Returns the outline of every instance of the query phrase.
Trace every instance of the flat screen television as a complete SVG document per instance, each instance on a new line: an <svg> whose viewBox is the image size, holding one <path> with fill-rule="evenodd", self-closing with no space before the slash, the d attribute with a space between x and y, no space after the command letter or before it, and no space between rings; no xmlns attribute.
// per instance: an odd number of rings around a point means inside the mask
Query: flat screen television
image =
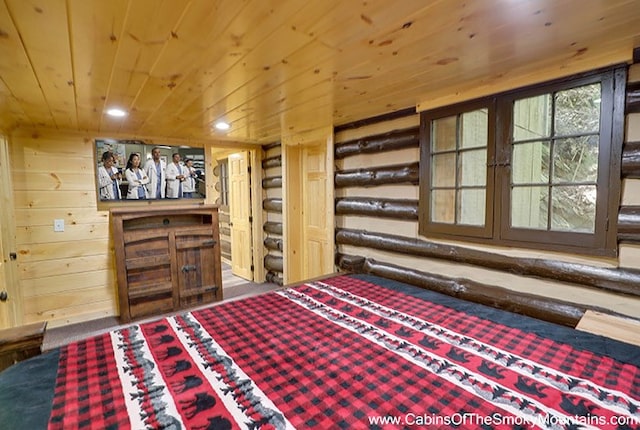
<svg viewBox="0 0 640 430"><path fill-rule="evenodd" d="M130 140L101 138L95 140L96 178L97 195L100 202L116 200L125 201L171 199L204 199L206 191L205 164L204 149L190 146L175 146L160 144L153 144L140 140ZM138 166L127 173L127 166L129 161ZM158 175L158 170L150 167L152 164L161 166L162 173ZM135 162L136 154L139 162ZM110 183L105 175L111 179Z"/></svg>

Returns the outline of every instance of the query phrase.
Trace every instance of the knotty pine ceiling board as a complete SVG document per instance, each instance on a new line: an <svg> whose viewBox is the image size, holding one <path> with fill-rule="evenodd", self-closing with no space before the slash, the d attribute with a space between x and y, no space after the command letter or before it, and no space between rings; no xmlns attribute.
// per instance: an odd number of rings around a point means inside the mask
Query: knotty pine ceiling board
<svg viewBox="0 0 640 430"><path fill-rule="evenodd" d="M13 17L9 13L5 3L0 1L0 78L3 84L5 97L3 97L1 110L6 113L13 111L12 105L19 105L24 115L12 117L3 116L2 121L7 129L17 124L33 125L38 124L50 124L54 121L28 57L24 46L21 42L19 33L15 26Z"/></svg>
<svg viewBox="0 0 640 430"><path fill-rule="evenodd" d="M415 106L420 109L631 60L633 49L640 45L640 5L638 0L459 0L412 1L267 0L3 0L0 5L0 127L6 131L22 127L45 127L54 129L90 131L100 135L152 136L200 141L274 142L283 136L336 125ZM107 118L105 110L116 105L129 111L127 118ZM212 122L222 119L232 123L226 135L213 130Z"/></svg>
<svg viewBox="0 0 640 430"><path fill-rule="evenodd" d="M118 40L121 36L128 10L128 0L113 0L97 2L84 0L69 0L71 6L68 10L70 39L72 48L73 76L77 104L78 126L79 130L100 130L100 126L103 116L114 64L119 45Z"/></svg>
<svg viewBox="0 0 640 430"><path fill-rule="evenodd" d="M165 51L157 63L154 75L160 86L167 86L161 92L162 98L152 109L150 114L145 118L142 128L154 131L165 126L167 117L176 118L176 133L182 133L186 122L184 111L194 100L201 98L208 84L209 68L224 61L225 55L219 47L223 33L244 8L247 7L246 2L222 2L214 9L208 4L200 2L190 6L183 18L172 34L171 44L174 49ZM201 112L202 103L197 103L197 111ZM198 30L203 28L208 28L204 33ZM168 76L170 80L163 80L162 76Z"/></svg>
<svg viewBox="0 0 640 430"><path fill-rule="evenodd" d="M26 55L40 87L56 128L69 129L77 128L77 120L72 67L67 15L64 0L5 0L26 50Z"/></svg>
<svg viewBox="0 0 640 430"><path fill-rule="evenodd" d="M188 0L161 1L149 0L134 0L129 2L126 20L121 33L118 37L118 47L106 98L105 107L117 106L130 112L126 118L111 119L107 116L103 116L103 122L107 123L107 128L116 127L118 131L125 133L135 129L143 120L148 113L138 102L141 94L147 86L153 87L152 79L155 65L164 51L172 49L171 42L173 37L172 32L188 6Z"/></svg>
<svg viewBox="0 0 640 430"><path fill-rule="evenodd" d="M175 112L183 122L197 122L199 126L211 128L211 123L218 119L225 119L235 124L229 135L234 136L243 126L242 118L235 117L229 112L233 109L229 97L237 93L244 94L243 103L247 103L252 94L244 88L258 79L261 87L268 86L269 72L280 63L280 58L308 41L308 37L301 37L284 24L291 12L274 13L278 11L297 11L307 5L298 1L277 2L277 10L268 2L254 0L245 8L251 16L242 15L236 20L232 21L227 31L230 37L223 37L209 48L219 59L206 66L206 73L203 78L203 90L187 95L193 101L186 109ZM163 121L164 115L155 115L156 121ZM247 24L251 22L261 22L258 26ZM215 106L222 102L222 108Z"/></svg>

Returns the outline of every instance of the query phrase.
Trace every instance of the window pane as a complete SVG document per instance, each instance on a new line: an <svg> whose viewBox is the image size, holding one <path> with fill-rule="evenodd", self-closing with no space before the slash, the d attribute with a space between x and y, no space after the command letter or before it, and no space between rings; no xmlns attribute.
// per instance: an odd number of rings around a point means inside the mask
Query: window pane
<svg viewBox="0 0 640 430"><path fill-rule="evenodd" d="M601 96L600 83L574 88L556 93L555 100L555 135L571 135L589 132L596 132L599 130L600 114L600 102Z"/></svg>
<svg viewBox="0 0 640 430"><path fill-rule="evenodd" d="M513 133L514 141L528 140L549 137L551 128L551 98L549 94L545 94L539 96L515 101L513 113Z"/></svg>
<svg viewBox="0 0 640 430"><path fill-rule="evenodd" d="M451 150L456 150L456 141L457 137L456 130L457 116L452 116L432 121L432 152L439 152Z"/></svg>
<svg viewBox="0 0 640 430"><path fill-rule="evenodd" d="M482 186L486 185L487 165L487 160L486 149L479 150L465 151L460 153L460 186Z"/></svg>
<svg viewBox="0 0 640 430"><path fill-rule="evenodd" d="M461 118L461 133L462 137L461 146L463 148L483 147L487 145L488 135L488 111L486 108L480 110L464 113Z"/></svg>
<svg viewBox="0 0 640 430"><path fill-rule="evenodd" d="M617 247L615 229L606 229L611 217L615 221L619 207L620 179L620 148L625 142L624 102L627 72L624 64L605 70L597 70L491 95L447 106L438 107L420 112L420 170L418 235L442 239L465 240L488 245L507 246L604 256L616 255Z"/></svg>
<svg viewBox="0 0 640 430"><path fill-rule="evenodd" d="M595 229L596 198L597 194L596 186L561 186L553 187L552 194L552 213L551 226L552 230L584 232L593 233Z"/></svg>
<svg viewBox="0 0 640 430"><path fill-rule="evenodd" d="M435 222L453 224L455 219L455 190L434 190L431 194L431 221Z"/></svg>
<svg viewBox="0 0 640 430"><path fill-rule="evenodd" d="M531 184L548 183L549 173L549 142L533 142L531 143L513 145L512 176L512 184Z"/></svg>
<svg viewBox="0 0 640 430"><path fill-rule="evenodd" d="M448 153L446 154L434 155L432 158L432 187L455 187L456 169L456 153Z"/></svg>
<svg viewBox="0 0 640 430"><path fill-rule="evenodd" d="M599 140L597 136L584 136L586 137L560 139L554 144L553 167L553 183L564 182L594 182L597 180L598 166L598 148Z"/></svg>
<svg viewBox="0 0 640 430"><path fill-rule="evenodd" d="M547 230L548 212L548 187L538 186L528 186L524 187L513 187L511 194L511 227L526 228Z"/></svg>
<svg viewBox="0 0 640 430"><path fill-rule="evenodd" d="M484 189L463 189L459 191L458 219L458 223L461 224L481 226L485 225L485 197L486 193Z"/></svg>

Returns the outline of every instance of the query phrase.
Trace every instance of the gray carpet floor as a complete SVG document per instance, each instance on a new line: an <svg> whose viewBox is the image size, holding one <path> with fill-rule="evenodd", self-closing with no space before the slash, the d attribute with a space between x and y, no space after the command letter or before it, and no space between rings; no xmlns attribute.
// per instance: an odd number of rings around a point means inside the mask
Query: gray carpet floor
<svg viewBox="0 0 640 430"><path fill-rule="evenodd" d="M108 317L66 326L48 329L45 333L42 349L44 351L52 349L66 344L110 331L119 328L127 326L121 325L117 317ZM235 300L267 292L279 288L277 284L269 283L257 284L235 276L231 272L231 267L225 264L222 271L223 285L223 302ZM128 325L141 323L146 320L138 320ZM156 316L148 320L155 320L161 316Z"/></svg>

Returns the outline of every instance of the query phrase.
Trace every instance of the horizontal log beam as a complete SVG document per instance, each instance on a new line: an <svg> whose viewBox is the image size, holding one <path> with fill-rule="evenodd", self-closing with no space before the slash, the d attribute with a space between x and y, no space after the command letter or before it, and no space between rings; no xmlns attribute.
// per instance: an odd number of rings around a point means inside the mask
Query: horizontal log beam
<svg viewBox="0 0 640 430"><path fill-rule="evenodd" d="M280 198L272 198L270 199L264 199L263 202L263 208L265 211L277 213L282 213L282 199Z"/></svg>
<svg viewBox="0 0 640 430"><path fill-rule="evenodd" d="M415 127L410 129L396 130L382 134L362 138L338 144L335 146L334 159L341 159L351 156L368 153L375 153L389 151L411 147L419 147L419 128Z"/></svg>
<svg viewBox="0 0 640 430"><path fill-rule="evenodd" d="M337 253L336 255L335 262L338 267L349 272L364 273L364 265L366 258L361 256L357 256Z"/></svg>
<svg viewBox="0 0 640 430"><path fill-rule="evenodd" d="M267 151L268 150L281 146L281 142L279 141L271 143L262 145L263 150Z"/></svg>
<svg viewBox="0 0 640 430"><path fill-rule="evenodd" d="M415 163L378 167L367 169L344 170L336 172L335 177L335 187L340 188L353 186L368 187L392 184L406 183L410 184L417 185L419 181L419 162Z"/></svg>
<svg viewBox="0 0 640 430"><path fill-rule="evenodd" d="M265 222L263 226L263 231L267 233L282 235L283 231L283 224L280 222Z"/></svg>
<svg viewBox="0 0 640 430"><path fill-rule="evenodd" d="M230 215L227 213L225 213L219 212L218 218L220 223L229 223L230 221Z"/></svg>
<svg viewBox="0 0 640 430"><path fill-rule="evenodd" d="M283 284L283 278L277 275L276 273L272 272L267 272L266 277L266 281L270 283L273 283L277 285L282 286Z"/></svg>
<svg viewBox="0 0 640 430"><path fill-rule="evenodd" d="M368 258L364 260L363 269L364 273L375 275L420 287L465 300L559 324L570 327L575 327L586 310L585 306L550 298L515 291L462 278L452 278L427 273L391 264L378 262Z"/></svg>
<svg viewBox="0 0 640 430"><path fill-rule="evenodd" d="M230 227L226 226L221 226L219 229L219 231L220 235L225 236L229 236L231 235L231 231Z"/></svg>
<svg viewBox="0 0 640 430"><path fill-rule="evenodd" d="M626 113L640 113L640 82L635 82L627 85L626 94L626 108L625 106Z"/></svg>
<svg viewBox="0 0 640 430"><path fill-rule="evenodd" d="M624 206L620 208L618 216L618 241L636 242L640 242L640 206Z"/></svg>
<svg viewBox="0 0 640 430"><path fill-rule="evenodd" d="M270 168L281 167L282 165L282 160L281 155L280 155L272 157L266 158L262 160L262 168L265 169Z"/></svg>
<svg viewBox="0 0 640 430"><path fill-rule="evenodd" d="M283 273L283 257L281 257L270 255L266 255L264 258L264 265L267 270L272 272Z"/></svg>
<svg viewBox="0 0 640 430"><path fill-rule="evenodd" d="M220 242L221 252L228 253L232 252L231 251L231 243L227 241L221 240Z"/></svg>
<svg viewBox="0 0 640 430"><path fill-rule="evenodd" d="M374 117L370 117L345 124L334 126L334 133L338 133L345 130L354 129L369 125L414 115L417 115L415 107L409 107L400 110L379 115Z"/></svg>
<svg viewBox="0 0 640 430"><path fill-rule="evenodd" d="M382 199L353 197L351 198L337 198L335 207L336 211L336 215L355 215L388 218L412 220L418 220L418 200Z"/></svg>
<svg viewBox="0 0 640 430"><path fill-rule="evenodd" d="M272 250L283 251L283 240L268 237L264 239L263 243L267 249Z"/></svg>
<svg viewBox="0 0 640 430"><path fill-rule="evenodd" d="M640 297L640 271L620 268L612 269L554 260L512 257L461 247L441 244L400 236L349 229L336 229L336 244L359 246L408 255L439 259L489 268L519 275L536 277L586 286Z"/></svg>
<svg viewBox="0 0 640 430"><path fill-rule="evenodd" d="M277 176L273 177L267 177L262 179L262 187L266 189L273 188L281 188L282 186L282 177L280 176Z"/></svg>
<svg viewBox="0 0 640 430"><path fill-rule="evenodd" d="M623 178L630 178L636 179L640 178L640 142L626 142L623 147L621 170L621 174Z"/></svg>

